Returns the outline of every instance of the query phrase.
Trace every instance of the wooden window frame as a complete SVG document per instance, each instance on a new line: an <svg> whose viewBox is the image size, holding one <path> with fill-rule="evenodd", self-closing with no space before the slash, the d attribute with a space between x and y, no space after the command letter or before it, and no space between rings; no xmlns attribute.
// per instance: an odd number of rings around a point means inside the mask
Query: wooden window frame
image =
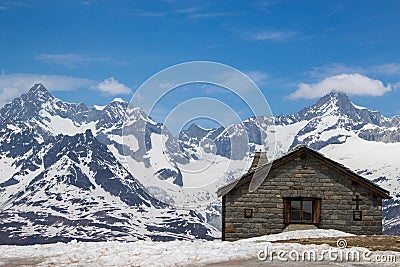
<svg viewBox="0 0 400 267"><path fill-rule="evenodd" d="M284 206L284 220L285 224L315 224L313 225L319 224L320 220L320 216L321 212L320 213L321 205L321 200L320 198L298 197L295 197L291 198L283 198ZM292 209L291 208L291 202L294 201L300 201L300 205L302 208L302 202L305 201L311 201L312 203L312 210L311 221L292 221L291 218Z"/></svg>
<svg viewBox="0 0 400 267"><path fill-rule="evenodd" d="M314 213L313 208L313 201L308 199L299 199L297 200L291 200L291 216L293 216L293 213L294 211L292 207L292 203L296 201L297 203L298 201L300 205L299 206L298 213L299 211L299 219L297 220L293 220L293 218L291 218L291 223L301 223L308 224L312 223L313 213ZM311 216L309 220L304 219L304 213L306 213L305 203L303 202L307 202L311 203Z"/></svg>

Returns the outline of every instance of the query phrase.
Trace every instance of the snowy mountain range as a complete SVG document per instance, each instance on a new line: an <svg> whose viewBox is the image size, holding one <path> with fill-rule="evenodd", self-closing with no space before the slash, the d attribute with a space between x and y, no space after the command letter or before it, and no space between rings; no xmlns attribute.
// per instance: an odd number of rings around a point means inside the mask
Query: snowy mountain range
<svg viewBox="0 0 400 267"><path fill-rule="evenodd" d="M27 244L66 241L74 239L83 240L165 240L198 238L212 239L220 233L205 222L201 215L192 210L179 210L171 208L157 200L145 191L143 185L119 162L110 149L114 149L117 155L121 145L113 140L114 136L121 136L121 129L128 104L117 99L102 109L90 108L83 104L69 104L54 98L41 84L37 84L27 93L7 104L0 111L0 209L0 244ZM146 126L148 122L140 121L149 132L157 130L157 124Z"/></svg>
<svg viewBox="0 0 400 267"><path fill-rule="evenodd" d="M194 124L174 137L163 124L153 121L138 107L132 107L122 100L116 99L106 106L88 107L84 104L73 104L64 102L52 96L43 85L37 84L25 93L0 109L0 243L25 244L65 241L73 239L88 240L164 240L202 238L211 239L219 236L221 207L215 193L220 186L239 178L246 171L253 152L262 149L267 151L269 159L277 158L300 144L305 144L342 163L391 192L393 198L384 203L384 228L386 233L400 233L400 161L396 156L400 149L400 116L386 118L376 111L371 111L351 103L346 95L339 93L331 93L319 99L317 103L295 114L270 117L249 118L242 123L214 129L204 129Z"/></svg>
<svg viewBox="0 0 400 267"><path fill-rule="evenodd" d="M332 92L319 99L314 105L305 108L295 114L281 115L272 119L266 116L255 118L250 118L244 121L241 134L248 134L250 150L263 149L263 137L266 144L275 144L266 148L268 158L272 160L283 155L299 145L306 145L343 164L359 174L388 190L393 198L389 200L385 200L383 204L384 232L388 234L400 234L400 160L398 156L400 149L400 116L395 116L391 118L387 118L377 111L370 111L351 102L346 94ZM228 157L230 153L224 153L229 145L230 136L229 129L239 125L231 125L225 129L221 128L208 130L199 130L197 126L193 125L187 130L182 132L179 137L180 141L184 143L183 147L194 150L197 144L208 138L215 140L217 154Z"/></svg>

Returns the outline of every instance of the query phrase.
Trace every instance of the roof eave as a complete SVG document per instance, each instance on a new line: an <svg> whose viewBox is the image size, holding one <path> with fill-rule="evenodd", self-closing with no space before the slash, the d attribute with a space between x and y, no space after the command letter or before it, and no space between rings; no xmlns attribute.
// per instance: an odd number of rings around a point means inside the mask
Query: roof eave
<svg viewBox="0 0 400 267"><path fill-rule="evenodd" d="M348 176L352 180L359 182L360 184L381 196L384 199L389 199L393 198L389 194L390 192L376 185L372 182L364 178L338 163L326 157L320 153L309 148L304 146L301 146L293 151L273 161L270 165L270 169L276 168L292 158L292 157L296 157L298 153L307 152L314 156L321 161L326 163L330 165L333 169L339 170ZM227 194L232 190L237 187L251 181L252 176L255 174L259 175L263 172L260 172L267 164L251 172L245 174L238 180L218 189L217 194L219 198Z"/></svg>

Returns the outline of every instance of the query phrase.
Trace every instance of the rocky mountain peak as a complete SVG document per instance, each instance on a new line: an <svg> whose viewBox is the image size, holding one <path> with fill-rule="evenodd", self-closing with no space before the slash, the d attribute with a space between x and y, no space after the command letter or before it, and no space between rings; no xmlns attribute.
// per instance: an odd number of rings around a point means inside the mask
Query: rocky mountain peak
<svg viewBox="0 0 400 267"><path fill-rule="evenodd" d="M324 105L331 104L336 106L342 109L348 109L349 107L353 107L348 97L345 93L337 92L331 92L320 98L315 105L317 107L323 107Z"/></svg>
<svg viewBox="0 0 400 267"><path fill-rule="evenodd" d="M367 111L361 111L356 108L349 99L345 93L337 92L332 92L327 94L322 97L313 105L311 107L305 108L299 112L294 116L298 117L294 119L297 121L306 120L310 120L315 117L329 116L349 117L356 120L362 119L361 118L359 113L364 113ZM361 117L364 117L369 114L364 114Z"/></svg>
<svg viewBox="0 0 400 267"><path fill-rule="evenodd" d="M38 93L36 92L48 93L48 91L42 83L38 83L36 84L31 88L29 89L29 93Z"/></svg>
<svg viewBox="0 0 400 267"><path fill-rule="evenodd" d="M4 121L8 120L15 121L22 120L26 120L30 118L39 112L44 104L51 101L55 99L47 90L42 84L35 84L27 93L23 94L19 97L15 98L12 102L5 105L0 111L1 119Z"/></svg>
<svg viewBox="0 0 400 267"><path fill-rule="evenodd" d="M321 112L326 113L330 113L330 114L334 113L337 115L341 115L346 114L353 113L356 109L348 97L345 93L337 92L331 92L322 97L318 100L316 104L311 107L314 110L318 110L320 114Z"/></svg>
<svg viewBox="0 0 400 267"><path fill-rule="evenodd" d="M185 132L187 136L192 137L204 137L209 131L205 129L202 128L195 123L192 123Z"/></svg>
<svg viewBox="0 0 400 267"><path fill-rule="evenodd" d="M37 84L36 84L30 89L26 95L27 100L34 100L42 102L44 102L50 99L54 99L54 96L47 90L43 84L39 83Z"/></svg>
<svg viewBox="0 0 400 267"><path fill-rule="evenodd" d="M43 84L39 83L33 86L28 92L16 98L10 103L6 104L0 111L1 118L4 120L19 121L28 121L34 117L39 121L45 120L47 121L51 121L51 116L57 115L63 118L69 118L82 122L87 116L88 108L84 103L78 104L71 104L60 100L56 98L47 90Z"/></svg>

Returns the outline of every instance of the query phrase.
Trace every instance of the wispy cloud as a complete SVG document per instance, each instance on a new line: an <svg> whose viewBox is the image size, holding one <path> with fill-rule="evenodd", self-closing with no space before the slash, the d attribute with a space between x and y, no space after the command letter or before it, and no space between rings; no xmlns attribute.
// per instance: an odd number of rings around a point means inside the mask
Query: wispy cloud
<svg viewBox="0 0 400 267"><path fill-rule="evenodd" d="M168 82L161 82L158 86L158 88L163 89L170 89L175 87L179 85L178 83Z"/></svg>
<svg viewBox="0 0 400 267"><path fill-rule="evenodd" d="M296 91L288 96L289 99L297 99L301 98L310 99L320 97L328 93L333 91L338 92L342 92L351 95L381 96L388 92L390 92L393 88L391 84L386 85L385 87L381 80L372 79L366 76L357 73L355 74L344 74L328 77L319 82L310 84L304 83L300 83Z"/></svg>
<svg viewBox="0 0 400 267"><path fill-rule="evenodd" d="M2 1L0 8L0 10L5 10L9 8L18 7L27 7L27 4L19 1Z"/></svg>
<svg viewBox="0 0 400 267"><path fill-rule="evenodd" d="M26 7L28 5L24 2L20 1L9 1L9 5L16 6Z"/></svg>
<svg viewBox="0 0 400 267"><path fill-rule="evenodd" d="M321 66L314 67L309 71L302 73L306 76L312 79L318 79L318 80L337 75L345 73L358 73L365 74L365 69L360 67L358 67L348 66L341 63L330 63L332 64L328 64Z"/></svg>
<svg viewBox="0 0 400 267"><path fill-rule="evenodd" d="M111 77L106 79L98 84L94 86L92 86L92 88L98 90L107 95L111 95L130 94L132 90L125 85L121 83L113 77Z"/></svg>
<svg viewBox="0 0 400 267"><path fill-rule="evenodd" d="M390 63L378 65L367 67L360 67L350 66L340 63L332 63L320 66L313 67L311 71L308 71L303 74L311 78L320 79L344 73L358 73L366 75L375 75L396 76L400 76L400 63Z"/></svg>
<svg viewBox="0 0 400 267"><path fill-rule="evenodd" d="M379 74L391 76L395 76L400 75L400 63L389 63L387 64L377 65L370 68L369 67L369 72L376 74Z"/></svg>
<svg viewBox="0 0 400 267"><path fill-rule="evenodd" d="M338 3L340 2L336 3L332 6L328 6L327 8L328 12L324 14L321 15L328 17L333 16L334 16L345 8L345 4L343 3Z"/></svg>
<svg viewBox="0 0 400 267"><path fill-rule="evenodd" d="M192 14L199 10L199 8L195 7L191 7L189 8L188 8L177 10L177 13L186 14Z"/></svg>
<svg viewBox="0 0 400 267"><path fill-rule="evenodd" d="M279 1L273 0L259 0L255 2L256 7L264 11L270 11L270 7L279 3Z"/></svg>
<svg viewBox="0 0 400 267"><path fill-rule="evenodd" d="M221 12L223 13L192 13L189 17L189 18L194 19L203 19L216 18L221 17L234 16L237 14L231 13L225 13Z"/></svg>
<svg viewBox="0 0 400 267"><path fill-rule="evenodd" d="M262 85L266 84L267 80L269 77L269 75L263 72L259 71L249 71L244 73L258 85Z"/></svg>
<svg viewBox="0 0 400 267"><path fill-rule="evenodd" d="M207 11L205 7L197 6L192 6L185 8L176 10L177 15L178 14L185 15L187 16L187 18L195 20L200 19L209 19L223 17L229 17L238 15L237 13L227 12L213 12Z"/></svg>
<svg viewBox="0 0 400 267"><path fill-rule="evenodd" d="M253 70L251 71L246 71L242 73L235 71L228 71L224 73L221 73L215 76L215 80L219 82L216 83L226 86L230 90L234 90L238 95L245 96L251 95L255 91L253 90L258 90L258 86L265 85L269 76L269 75L261 71ZM208 92L212 92L216 89L212 88ZM244 78L246 77L242 75L244 74L249 78ZM228 93L228 91L224 90L223 91ZM256 86L252 83L253 81L256 85ZM221 91L216 91L219 92Z"/></svg>
<svg viewBox="0 0 400 267"><path fill-rule="evenodd" d="M105 63L124 64L121 62L115 61L109 58L99 58L89 57L73 53L68 53L64 54L40 54L36 56L36 59L47 63L60 65L71 68L81 66L88 65L91 63L101 63L101 62Z"/></svg>
<svg viewBox="0 0 400 267"><path fill-rule="evenodd" d="M270 31L261 31L248 34L251 40L260 41L274 41L278 42L291 40L299 37L299 33L292 31L279 31L274 30Z"/></svg>
<svg viewBox="0 0 400 267"><path fill-rule="evenodd" d="M208 44L210 45L206 45L205 48L210 49L219 48L224 46L220 44Z"/></svg>
<svg viewBox="0 0 400 267"><path fill-rule="evenodd" d="M140 12L139 15L139 16L144 17L162 17L166 16L166 13L162 13L147 11L142 11L144 12Z"/></svg>

